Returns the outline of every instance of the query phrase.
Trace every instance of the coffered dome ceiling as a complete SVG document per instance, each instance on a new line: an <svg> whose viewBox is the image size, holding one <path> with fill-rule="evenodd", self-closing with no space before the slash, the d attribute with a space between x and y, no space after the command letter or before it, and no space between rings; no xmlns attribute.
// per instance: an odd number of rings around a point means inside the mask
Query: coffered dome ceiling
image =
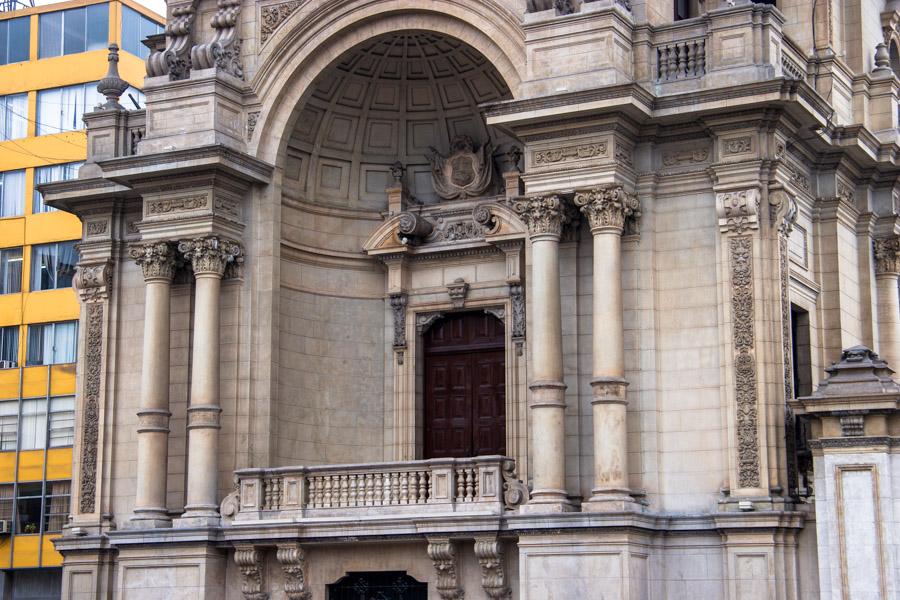
<svg viewBox="0 0 900 600"><path fill-rule="evenodd" d="M469 135L479 149L486 141L503 150L511 141L485 125L478 104L511 98L509 90L497 71L480 53L458 40L430 32L406 31L371 39L338 59L318 77L298 108L300 114L288 144L285 177L286 193L311 202L370 210L385 210L387 203L385 188L393 182L389 167L398 161L408 169L404 179L412 195L428 204L439 201L431 185L431 168L427 157L430 146L446 156L451 150L451 140L460 135Z"/></svg>

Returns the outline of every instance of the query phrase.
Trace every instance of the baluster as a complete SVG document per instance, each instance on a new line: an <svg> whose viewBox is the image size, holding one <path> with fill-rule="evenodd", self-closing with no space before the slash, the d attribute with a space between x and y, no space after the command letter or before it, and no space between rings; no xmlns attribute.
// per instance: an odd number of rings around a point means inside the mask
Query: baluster
<svg viewBox="0 0 900 600"><path fill-rule="evenodd" d="M687 44L688 57L687 68L687 75L691 77L696 75L696 41L692 41Z"/></svg>
<svg viewBox="0 0 900 600"><path fill-rule="evenodd" d="M372 473L367 473L365 477L365 505L370 506L374 505L374 477Z"/></svg>
<svg viewBox="0 0 900 600"><path fill-rule="evenodd" d="M332 485L331 476L326 475L324 478L324 487L323 508L330 508L332 505Z"/></svg>
<svg viewBox="0 0 900 600"><path fill-rule="evenodd" d="M663 70L664 58L663 49L658 46L656 50L657 52L657 81L664 79Z"/></svg>
<svg viewBox="0 0 900 600"><path fill-rule="evenodd" d="M690 76L690 72L688 70L688 64L689 44L681 44L679 47L679 77L685 77Z"/></svg>
<svg viewBox="0 0 900 600"><path fill-rule="evenodd" d="M346 507L348 498L348 483L346 475L339 475L339 507Z"/></svg>
<svg viewBox="0 0 900 600"><path fill-rule="evenodd" d="M317 478L311 477L307 479L308 483L309 493L309 508L318 508L318 494L319 496L318 482Z"/></svg>
<svg viewBox="0 0 900 600"><path fill-rule="evenodd" d="M705 74L705 39L701 39L697 41L697 74L701 75Z"/></svg>
<svg viewBox="0 0 900 600"><path fill-rule="evenodd" d="M427 481L428 471L419 471L419 496L418 501L421 503L427 503Z"/></svg>
<svg viewBox="0 0 900 600"><path fill-rule="evenodd" d="M390 504L395 505L400 503L400 484L399 473L393 472L390 477L391 477L391 489Z"/></svg>
<svg viewBox="0 0 900 600"><path fill-rule="evenodd" d="M409 486L408 473L405 471L400 474L400 504L409 504Z"/></svg>
<svg viewBox="0 0 900 600"><path fill-rule="evenodd" d="M353 507L357 506L357 478L356 474L350 474L348 477L349 481L348 486L348 506Z"/></svg>
<svg viewBox="0 0 900 600"><path fill-rule="evenodd" d="M462 469L455 469L456 479L456 499L459 501L464 501L465 481L463 471Z"/></svg>
<svg viewBox="0 0 900 600"><path fill-rule="evenodd" d="M678 52L677 45L667 46L667 69L668 67L667 75L667 79L672 80L677 79L677 63L678 59L677 56Z"/></svg>
<svg viewBox="0 0 900 600"><path fill-rule="evenodd" d="M387 504L389 500L385 498L385 493L383 483L383 473L374 473L374 505L381 506Z"/></svg>
<svg viewBox="0 0 900 600"><path fill-rule="evenodd" d="M273 509L277 510L281 508L281 478L275 478L273 481Z"/></svg>
<svg viewBox="0 0 900 600"><path fill-rule="evenodd" d="M465 471L466 495L466 501L472 501L474 498L474 473L472 468L467 468Z"/></svg>

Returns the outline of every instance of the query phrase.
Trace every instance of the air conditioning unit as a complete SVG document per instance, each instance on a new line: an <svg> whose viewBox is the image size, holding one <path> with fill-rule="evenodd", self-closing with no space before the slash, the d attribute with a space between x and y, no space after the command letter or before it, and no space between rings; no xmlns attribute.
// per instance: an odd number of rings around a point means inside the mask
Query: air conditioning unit
<svg viewBox="0 0 900 600"><path fill-rule="evenodd" d="M7 360L0 360L0 369L7 369L16 368L17 365L15 361Z"/></svg>
<svg viewBox="0 0 900 600"><path fill-rule="evenodd" d="M9 535L11 528L11 522L7 520L0 520L0 535Z"/></svg>

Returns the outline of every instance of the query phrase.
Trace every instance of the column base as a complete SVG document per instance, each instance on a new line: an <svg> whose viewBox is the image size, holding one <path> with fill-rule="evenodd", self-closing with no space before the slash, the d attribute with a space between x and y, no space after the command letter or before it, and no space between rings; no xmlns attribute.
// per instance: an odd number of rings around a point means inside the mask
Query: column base
<svg viewBox="0 0 900 600"><path fill-rule="evenodd" d="M124 529L151 529L172 528L172 520L164 510L156 510L138 509L124 525Z"/></svg>
<svg viewBox="0 0 900 600"><path fill-rule="evenodd" d="M558 513L578 511L576 505L569 499L564 491L558 490L536 490L531 493L531 497L527 504L519 506L519 512L523 514Z"/></svg>
<svg viewBox="0 0 900 600"><path fill-rule="evenodd" d="M186 512L180 517L174 520L174 527L179 528L198 528L221 527L221 517L217 510L203 507L194 508L190 507L186 507Z"/></svg>
<svg viewBox="0 0 900 600"><path fill-rule="evenodd" d="M645 506L639 502L632 496L628 490L593 490L592 495L588 500L582 503L582 511L596 513L621 512L642 512Z"/></svg>

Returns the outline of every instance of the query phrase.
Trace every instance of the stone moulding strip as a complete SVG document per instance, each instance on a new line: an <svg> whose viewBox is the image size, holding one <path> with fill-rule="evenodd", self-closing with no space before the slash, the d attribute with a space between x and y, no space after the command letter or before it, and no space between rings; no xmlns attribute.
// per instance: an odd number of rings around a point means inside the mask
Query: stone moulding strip
<svg viewBox="0 0 900 600"><path fill-rule="evenodd" d="M104 306L100 303L91 303L86 306L86 326L84 366L85 370L84 383L84 400L82 424L79 489L79 512L83 514L93 513L96 509L96 477L99 435L100 393L102 373L103 325Z"/></svg>

